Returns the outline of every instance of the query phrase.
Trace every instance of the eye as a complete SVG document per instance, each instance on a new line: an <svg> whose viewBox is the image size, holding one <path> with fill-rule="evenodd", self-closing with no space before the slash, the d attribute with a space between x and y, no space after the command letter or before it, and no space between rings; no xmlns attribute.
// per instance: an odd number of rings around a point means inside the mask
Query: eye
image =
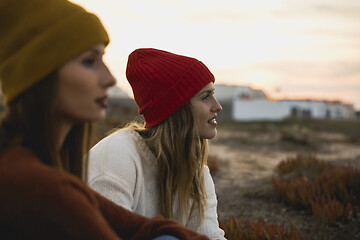
<svg viewBox="0 0 360 240"><path fill-rule="evenodd" d="M209 99L210 95L211 94L207 94L203 96L202 99L202 100L206 100Z"/></svg>
<svg viewBox="0 0 360 240"><path fill-rule="evenodd" d="M94 58L85 58L82 62L82 64L88 67L90 67L94 65L96 61L96 59Z"/></svg>

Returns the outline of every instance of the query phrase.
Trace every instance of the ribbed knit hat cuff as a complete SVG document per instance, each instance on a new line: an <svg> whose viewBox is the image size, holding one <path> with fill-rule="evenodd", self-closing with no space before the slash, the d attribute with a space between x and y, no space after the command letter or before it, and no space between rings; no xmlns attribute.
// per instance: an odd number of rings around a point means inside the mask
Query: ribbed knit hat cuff
<svg viewBox="0 0 360 240"><path fill-rule="evenodd" d="M139 109L139 113L143 114L146 122L145 128L149 128L155 126L161 122L177 110L183 106L204 87L209 83L215 81L214 75L208 69L202 62L199 61L193 66L170 88L165 92L155 101L149 106Z"/></svg>
<svg viewBox="0 0 360 240"><path fill-rule="evenodd" d="M0 72L2 72L2 85L5 95L5 102L8 103L12 101L22 93L48 74L60 67L68 61L95 45L100 43L109 44L109 38L98 17L85 11L81 12L79 11L74 14L65 18L56 24L48 28L42 33L30 40L28 44L13 55L0 65Z"/></svg>

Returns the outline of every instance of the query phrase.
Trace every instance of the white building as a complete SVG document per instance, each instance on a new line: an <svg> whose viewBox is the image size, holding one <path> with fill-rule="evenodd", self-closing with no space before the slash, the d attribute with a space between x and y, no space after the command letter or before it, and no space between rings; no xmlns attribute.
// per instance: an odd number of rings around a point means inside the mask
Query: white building
<svg viewBox="0 0 360 240"><path fill-rule="evenodd" d="M232 86L218 84L220 85L216 85L215 96L223 107L223 111L218 114L220 118L232 119L240 121L273 120L281 120L291 116L298 117L303 117L319 119L356 119L356 113L352 105L346 104L339 102L332 102L320 100L283 100L275 101L269 100L265 93L260 90L255 90L247 86Z"/></svg>
<svg viewBox="0 0 360 240"><path fill-rule="evenodd" d="M356 112L351 104L344 104L340 102L330 102L329 105L328 112L328 116L329 118L338 119L355 119L356 117Z"/></svg>
<svg viewBox="0 0 360 240"><path fill-rule="evenodd" d="M291 115L294 116L305 117L309 117L317 119L347 119L352 120L356 119L356 112L353 107L353 106L349 104L345 104L338 101L333 102L329 101L319 100L279 100L289 106L291 110Z"/></svg>
<svg viewBox="0 0 360 240"><path fill-rule="evenodd" d="M233 109L232 119L242 121L265 120L281 120L289 116L290 114L289 108L285 105L278 101L262 100L248 100L234 99L232 111Z"/></svg>
<svg viewBox="0 0 360 240"><path fill-rule="evenodd" d="M247 105L251 100L255 100L268 102L267 96L260 90L255 90L250 87L246 86L234 86L219 84L215 84L215 96L222 106L223 110L217 114L220 118L231 119L238 119L233 115L241 114L240 112L234 111L234 107L238 104L238 100L240 100ZM249 107L245 106L247 109Z"/></svg>

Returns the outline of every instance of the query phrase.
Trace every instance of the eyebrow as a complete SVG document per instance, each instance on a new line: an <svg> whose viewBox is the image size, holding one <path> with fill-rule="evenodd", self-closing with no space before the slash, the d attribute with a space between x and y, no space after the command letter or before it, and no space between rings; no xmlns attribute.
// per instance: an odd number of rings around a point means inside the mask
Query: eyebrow
<svg viewBox="0 0 360 240"><path fill-rule="evenodd" d="M211 93L215 91L215 89L211 89L207 90L204 90L197 95L202 95L204 93Z"/></svg>
<svg viewBox="0 0 360 240"><path fill-rule="evenodd" d="M98 55L102 55L105 54L105 51L102 51L96 48L93 48L89 49L89 52L94 53Z"/></svg>

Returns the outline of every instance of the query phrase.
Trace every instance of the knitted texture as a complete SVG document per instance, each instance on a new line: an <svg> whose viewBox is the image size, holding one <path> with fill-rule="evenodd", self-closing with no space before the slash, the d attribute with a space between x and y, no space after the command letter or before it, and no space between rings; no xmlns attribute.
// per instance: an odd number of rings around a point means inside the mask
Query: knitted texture
<svg viewBox="0 0 360 240"><path fill-rule="evenodd" d="M94 146L89 152L88 185L104 196L117 204L127 209L147 217L153 217L161 214L158 183L157 176L159 169L156 163L156 158L140 135L136 131L129 129L124 129L113 134L103 139ZM224 235L224 231L219 227L217 211L217 200L214 183L210 174L208 167L204 165L204 179L207 198L206 196L207 207L204 214L204 221L200 224L197 213L197 209L195 208L187 224L185 219L181 222L179 208L179 203L177 198L174 199L173 211L175 220L182 223L195 230L200 233L207 235L210 239L225 240Z"/></svg>
<svg viewBox="0 0 360 240"><path fill-rule="evenodd" d="M215 81L214 76L202 62L194 58L175 54L161 50L149 48L142 48L134 51L129 55L126 72L127 78L132 88L134 97L139 109L139 113L143 115L145 119L147 128L151 127L156 125L165 119L178 109L184 105L206 85L211 82Z"/></svg>
<svg viewBox="0 0 360 240"><path fill-rule="evenodd" d="M95 15L88 12L79 6L66 0L0 0L0 79L5 97L5 102L9 103L48 74L52 72L65 63L96 44L103 43L108 44L109 40L107 33L100 21Z"/></svg>

